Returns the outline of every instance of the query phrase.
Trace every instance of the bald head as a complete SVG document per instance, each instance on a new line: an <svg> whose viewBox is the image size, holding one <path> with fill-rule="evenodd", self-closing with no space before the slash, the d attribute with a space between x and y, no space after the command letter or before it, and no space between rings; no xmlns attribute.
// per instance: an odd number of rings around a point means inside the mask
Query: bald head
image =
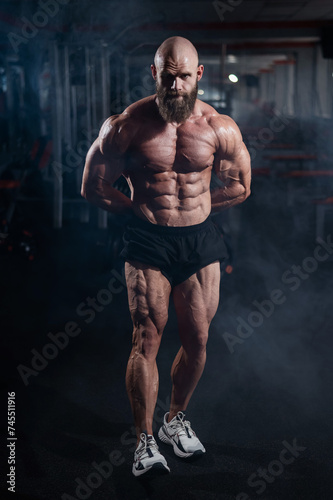
<svg viewBox="0 0 333 500"><path fill-rule="evenodd" d="M182 61L192 66L198 66L198 54L196 49L192 43L187 39L179 36L175 36L165 40L160 46L157 50L155 55L154 62L155 66L159 69L164 63L169 58L177 62Z"/></svg>
<svg viewBox="0 0 333 500"><path fill-rule="evenodd" d="M204 68L203 65L198 66L198 55L197 51L191 42L185 38L177 36L166 39L158 49L155 55L154 63L151 67L152 71L152 75L156 82L157 105L161 116L167 122L175 122L180 123L186 121L191 115L194 110L197 98L198 82L202 76Z"/></svg>

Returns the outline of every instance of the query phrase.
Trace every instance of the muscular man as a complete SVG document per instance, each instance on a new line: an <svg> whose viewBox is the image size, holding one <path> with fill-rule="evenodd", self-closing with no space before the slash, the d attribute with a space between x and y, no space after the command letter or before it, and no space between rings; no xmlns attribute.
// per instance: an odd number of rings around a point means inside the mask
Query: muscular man
<svg viewBox="0 0 333 500"><path fill-rule="evenodd" d="M111 116L102 126L99 136L89 150L83 176L82 195L91 202L113 213L133 215L124 236L125 246L123 251L129 306L133 324L133 345L126 372L126 385L137 431L138 440L132 471L134 475L169 472L166 460L160 452L153 435L152 425L159 384L156 358L168 316L169 299L172 294L177 316L181 346L171 367L172 391L170 408L158 433L159 439L173 446L175 454L184 458L205 453L205 448L196 436L184 414L194 390L202 374L206 359L206 346L209 327L219 304L220 262L226 256L223 238L209 217L211 212L225 209L243 202L250 194L250 159L239 129L231 118L219 114L209 105L197 99L198 81L202 78L204 67L199 65L197 51L190 41L181 37L173 37L164 41L157 51L151 70L156 83L156 93L131 105L120 115ZM126 178L131 190L131 200L112 186L121 174ZM221 187L210 192L210 184L212 168L221 181Z"/></svg>

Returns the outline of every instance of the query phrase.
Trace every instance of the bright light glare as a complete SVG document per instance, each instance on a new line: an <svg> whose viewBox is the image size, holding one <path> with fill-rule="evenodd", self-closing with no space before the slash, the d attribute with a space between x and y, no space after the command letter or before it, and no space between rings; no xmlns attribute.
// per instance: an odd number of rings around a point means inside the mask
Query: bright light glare
<svg viewBox="0 0 333 500"><path fill-rule="evenodd" d="M229 74L228 78L229 78L230 81L234 83L238 82L238 77L234 74Z"/></svg>
<svg viewBox="0 0 333 500"><path fill-rule="evenodd" d="M198 91L199 96L200 95L204 95L204 90L200 89Z"/></svg>
<svg viewBox="0 0 333 500"><path fill-rule="evenodd" d="M233 64L237 62L237 59L235 55L229 54L226 59L227 59L227 63Z"/></svg>

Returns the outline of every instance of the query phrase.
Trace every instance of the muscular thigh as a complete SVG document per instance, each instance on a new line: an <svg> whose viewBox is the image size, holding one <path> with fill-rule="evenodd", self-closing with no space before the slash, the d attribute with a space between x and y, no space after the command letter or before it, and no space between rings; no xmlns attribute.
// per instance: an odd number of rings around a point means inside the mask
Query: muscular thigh
<svg viewBox="0 0 333 500"><path fill-rule="evenodd" d="M129 307L133 322L135 328L143 324L153 326L161 333L168 319L169 300L171 289L171 285L159 269L139 262L130 261L125 263L125 272L128 295Z"/></svg>
<svg viewBox="0 0 333 500"><path fill-rule="evenodd" d="M176 286L173 290L173 298L180 329L180 333L188 332L192 334L208 333L208 328L217 310L219 299L220 277L220 266L219 262L215 262L201 269L182 283Z"/></svg>

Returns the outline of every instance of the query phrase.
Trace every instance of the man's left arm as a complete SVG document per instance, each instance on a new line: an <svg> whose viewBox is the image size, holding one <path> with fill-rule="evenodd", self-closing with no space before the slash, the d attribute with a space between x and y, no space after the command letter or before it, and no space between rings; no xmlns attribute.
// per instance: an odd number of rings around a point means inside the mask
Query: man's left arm
<svg viewBox="0 0 333 500"><path fill-rule="evenodd" d="M222 181L222 186L213 190L211 194L212 212L217 212L236 205L246 200L250 194L251 174L251 169L250 156L246 147L242 139L242 136L235 122L230 117L223 117L219 117L219 123L215 123L215 129L218 141L218 145L214 163L214 170L219 180Z"/></svg>

